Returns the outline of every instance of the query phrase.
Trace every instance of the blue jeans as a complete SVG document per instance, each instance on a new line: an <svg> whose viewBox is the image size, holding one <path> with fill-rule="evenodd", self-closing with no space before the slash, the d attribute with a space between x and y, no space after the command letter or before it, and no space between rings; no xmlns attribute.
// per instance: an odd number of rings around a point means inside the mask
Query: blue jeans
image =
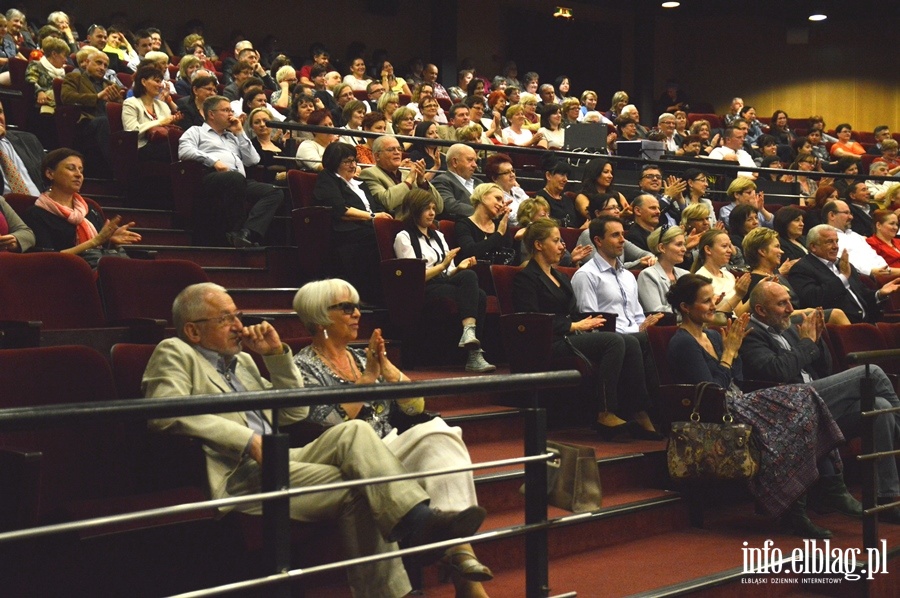
<svg viewBox="0 0 900 598"><path fill-rule="evenodd" d="M865 366L858 366L846 371L813 381L811 385L821 396L847 439L859 436L863 424L860 412L860 382L865 376ZM892 498L900 496L900 483L895 458L892 456L879 459L876 466L877 492L879 498ZM883 414L875 418L874 429L874 446L876 451L893 451L900 429L900 414ZM900 407L900 402L891 382L880 367L872 365L869 370L875 386L875 409L881 409L895 407Z"/></svg>

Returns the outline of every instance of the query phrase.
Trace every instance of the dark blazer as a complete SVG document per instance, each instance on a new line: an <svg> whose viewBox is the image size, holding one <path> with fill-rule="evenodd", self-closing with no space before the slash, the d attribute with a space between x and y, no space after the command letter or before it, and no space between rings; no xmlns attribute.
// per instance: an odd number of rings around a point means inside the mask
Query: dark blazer
<svg viewBox="0 0 900 598"><path fill-rule="evenodd" d="M866 238L873 235L875 231L874 226L874 222L871 216L864 211L861 207L851 202L847 202L853 218L850 229Z"/></svg>
<svg viewBox="0 0 900 598"><path fill-rule="evenodd" d="M7 130L7 137L12 145L16 153L25 165L28 174L39 190L44 189L44 179L41 170L41 165L44 155L44 149L36 136L28 132ZM4 182L4 173L0 169L0 191L2 191L2 186Z"/></svg>
<svg viewBox="0 0 900 598"><path fill-rule="evenodd" d="M832 365L831 355L822 336L816 344L811 339L800 339L795 327L789 328L781 334L791 347L790 351L785 349L765 330L755 321L751 320L749 325L750 333L745 337L740 349L740 354L743 364L744 374L747 378L788 384L803 383L801 370L805 370L814 380L831 375Z"/></svg>
<svg viewBox="0 0 900 598"><path fill-rule="evenodd" d="M324 169L318 174L313 193L315 204L332 208L332 226L334 231L341 232L348 232L364 229L369 230L374 226L368 221L348 221L342 220L344 213L351 207L366 211L366 207L357 194L337 175ZM389 212L371 193L366 184L361 184L361 188L370 204L372 213Z"/></svg>
<svg viewBox="0 0 900 598"><path fill-rule="evenodd" d="M474 208L471 203L471 194L451 172L442 172L434 177L431 182L444 199L444 210L437 216L441 219L456 220L470 216L474 213ZM475 178L474 182L475 186L483 182Z"/></svg>
<svg viewBox="0 0 900 598"><path fill-rule="evenodd" d="M497 230L497 222L494 223L494 233L487 234L469 218L464 218L457 221L455 228L456 245L461 249L454 260L457 264L473 255L477 260L489 259L490 254L495 250L503 247L512 248L513 242L511 235L501 235Z"/></svg>
<svg viewBox="0 0 900 598"><path fill-rule="evenodd" d="M513 304L516 312L526 312L549 313L553 315L553 331L557 341L569 333L572 322L581 319L572 287L568 277L554 269L550 270L554 277L560 284L559 288L549 280L535 261L531 260L514 278L513 285Z"/></svg>
<svg viewBox="0 0 900 598"><path fill-rule="evenodd" d="M796 263L788 274L788 279L800 299L800 307L840 308L844 311L850 321L854 323L876 321L880 312L874 291L869 288L861 281L857 270L851 266L852 271L849 280L850 288L866 309L865 319L857 303L844 287L840 279L831 271L813 254L809 254Z"/></svg>
<svg viewBox="0 0 900 598"><path fill-rule="evenodd" d="M790 260L803 258L807 253L798 248L794 244L784 237L779 235L780 246L783 251L782 262ZM805 238L801 238L800 241L805 245Z"/></svg>
<svg viewBox="0 0 900 598"><path fill-rule="evenodd" d="M183 115L183 119L179 124L182 128L186 129L192 126L202 126L206 122L195 105L194 98L189 95L179 99L176 104Z"/></svg>
<svg viewBox="0 0 900 598"><path fill-rule="evenodd" d="M651 231L647 231L635 223L628 230L625 235L626 239L643 250L649 251L647 240Z"/></svg>
<svg viewBox="0 0 900 598"><path fill-rule="evenodd" d="M128 66L126 62L122 61L118 54L111 52L107 52L105 53L109 60L109 68L117 73L133 74L134 72Z"/></svg>
<svg viewBox="0 0 900 598"><path fill-rule="evenodd" d="M35 247L38 249L54 251L62 251L76 246L76 226L38 206L32 206L21 217L34 233L35 237ZM94 207L89 205L89 210L86 217L94 226L98 233L104 225L104 219Z"/></svg>

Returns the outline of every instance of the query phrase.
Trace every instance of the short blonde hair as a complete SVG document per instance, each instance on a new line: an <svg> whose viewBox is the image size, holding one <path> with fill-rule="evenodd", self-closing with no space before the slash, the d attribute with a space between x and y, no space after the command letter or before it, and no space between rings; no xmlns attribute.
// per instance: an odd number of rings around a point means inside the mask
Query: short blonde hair
<svg viewBox="0 0 900 598"><path fill-rule="evenodd" d="M509 121L514 116L525 111L521 104L514 104L507 109L506 113L506 117Z"/></svg>
<svg viewBox="0 0 900 598"><path fill-rule="evenodd" d="M739 193L742 193L748 190L755 190L757 187L752 179L745 177L738 177L733 180L726 191L726 195L730 201L734 201L734 196Z"/></svg>
<svg viewBox="0 0 900 598"><path fill-rule="evenodd" d="M48 36L43 39L41 43L41 48L44 54L47 55L51 53L61 53L68 56L70 48L66 42L61 39L56 37Z"/></svg>
<svg viewBox="0 0 900 598"><path fill-rule="evenodd" d="M538 96L534 94L527 92L522 92L520 95L519 104L523 106L528 103L533 103L531 102L538 103Z"/></svg>
<svg viewBox="0 0 900 598"><path fill-rule="evenodd" d="M332 323L329 313L329 307L337 302L338 297L345 291L349 292L349 300L354 303L359 303L359 295L353 284L341 279L326 279L318 281L309 282L299 289L293 300L292 306L304 326L310 334L315 334L318 328L327 326Z"/></svg>
<svg viewBox="0 0 900 598"><path fill-rule="evenodd" d="M503 194L503 189L495 183L482 183L475 187L471 196L470 200L473 206L476 206L481 203L486 195L490 192L496 190Z"/></svg>
<svg viewBox="0 0 900 598"><path fill-rule="evenodd" d="M710 211L708 206L702 203L697 203L695 204L691 204L684 208L682 212L681 222L680 223L682 227L687 228L687 223L691 220L709 219Z"/></svg>
<svg viewBox="0 0 900 598"><path fill-rule="evenodd" d="M477 123L471 123L457 130L456 135L457 140L463 142L480 142L483 131L483 127Z"/></svg>
<svg viewBox="0 0 900 598"><path fill-rule="evenodd" d="M535 220L535 216L541 208L549 215L550 209L550 205L546 200L540 197L534 197L523 201L519 206L517 213L517 221L520 227L527 226Z"/></svg>

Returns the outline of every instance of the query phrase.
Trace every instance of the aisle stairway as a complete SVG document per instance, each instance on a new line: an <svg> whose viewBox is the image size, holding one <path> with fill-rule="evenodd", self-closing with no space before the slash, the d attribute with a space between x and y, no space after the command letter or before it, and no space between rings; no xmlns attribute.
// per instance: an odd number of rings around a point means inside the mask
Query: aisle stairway
<svg viewBox="0 0 900 598"><path fill-rule="evenodd" d="M705 530L690 527L687 499L670 484L665 467L665 442L636 441L606 444L584 429L551 431L550 438L594 446L603 486L603 507L595 513L576 515L552 507L548 514L555 524L549 533L550 571L549 596L576 591L578 596L677 595L693 591L709 596L785 596L819 592L825 595L861 595L862 584L845 581L836 585L755 585L741 584L742 542L758 548L768 538L784 551L803 545L800 539L780 534L773 523L753 514L753 504L742 492L731 492L728 499L708 510ZM98 184L93 192L84 193L102 202L108 215L121 214L125 221L134 220L144 239L143 248L157 252L158 257L186 259L199 263L213 280L230 289L239 307L249 313L270 317L284 338L303 336L305 332L291 311L291 298L303 281L292 275L292 247L242 250L189 246L189 234L174 227L171 211L125 208L118 197L102 194L104 187ZM431 398L428 407L462 428L474 463L523 455L523 416L511 406L518 398L496 394ZM482 532L522 524L524 499L519 491L523 475L520 467L497 471L479 471L476 480L479 500L490 512ZM486 587L493 597L524 597L524 538L510 539L488 539L475 546L482 561L493 569L497 578ZM816 522L835 531L834 545L844 547L861 546L861 522L830 515L813 517ZM309 580L307 597L350 596L340 575ZM425 591L428 597L452 597L452 586L439 584L433 567L425 571ZM869 589L877 596L898 596L896 576L879 576ZM414 380L466 375L459 369L407 371ZM900 528L882 524L879 529L894 552L900 549ZM364 313L362 337L384 321L382 311ZM889 563L889 571L900 564L895 559Z"/></svg>

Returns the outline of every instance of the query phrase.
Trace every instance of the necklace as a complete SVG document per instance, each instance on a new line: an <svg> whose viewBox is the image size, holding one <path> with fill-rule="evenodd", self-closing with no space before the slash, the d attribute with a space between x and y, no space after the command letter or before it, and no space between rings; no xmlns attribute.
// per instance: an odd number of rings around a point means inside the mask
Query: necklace
<svg viewBox="0 0 900 598"><path fill-rule="evenodd" d="M360 376L359 371L349 351L343 350L347 360L347 365L346 369L342 369L333 361L321 351L317 347L312 347L315 353L332 371L340 377L353 383L357 382Z"/></svg>

